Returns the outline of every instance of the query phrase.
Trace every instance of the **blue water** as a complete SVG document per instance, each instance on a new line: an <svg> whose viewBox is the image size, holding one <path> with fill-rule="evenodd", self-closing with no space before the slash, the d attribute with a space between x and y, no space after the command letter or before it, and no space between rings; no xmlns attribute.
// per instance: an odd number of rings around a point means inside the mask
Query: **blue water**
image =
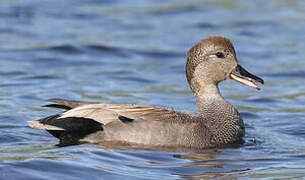
<svg viewBox="0 0 305 180"><path fill-rule="evenodd" d="M304 163L305 151L305 86L304 82L305 72L305 2L300 0L240 1L228 0L204 1L173 1L159 0L155 1L81 0L52 1L42 0L0 1L0 179L164 179L195 178L228 179L305 179L305 167ZM220 35L230 38L235 46L240 64L253 73L263 78L266 82L260 92L230 80L221 83L221 91L226 99L237 107L243 116L246 124L245 144L240 147L202 151L168 152L146 149L130 149L112 148L87 144L75 146L57 147L58 141L46 132L29 128L26 121L38 119L59 112L57 110L40 107L46 104L45 99L54 98L64 98L76 100L99 101L107 103L129 103L164 106L193 113L197 111L195 101L186 82L184 68L187 50L199 40L214 35Z"/></svg>

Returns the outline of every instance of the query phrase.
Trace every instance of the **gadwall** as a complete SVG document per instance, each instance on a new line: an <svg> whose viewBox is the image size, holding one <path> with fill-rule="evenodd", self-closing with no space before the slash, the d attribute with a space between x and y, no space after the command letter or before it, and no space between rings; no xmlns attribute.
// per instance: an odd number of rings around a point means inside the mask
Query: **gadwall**
<svg viewBox="0 0 305 180"><path fill-rule="evenodd" d="M200 41L189 50L186 65L186 76L191 89L196 98L198 109L197 115L192 115L188 113L180 111L158 107L141 105L127 104L107 104L95 102L72 101L61 99L54 99L48 100L56 104L45 105L49 107L61 108L67 111L60 114L47 117L37 121L29 121L29 125L33 128L42 129L46 130L60 140L60 144L95 143L116 143L143 145L161 147L213 148L220 147L231 144L241 143L245 132L244 124L237 110L222 97L218 88L218 84L225 79L229 78L254 88L259 89L255 82L265 83L262 79L248 72L238 64L234 48L230 40L219 36L215 36Z"/></svg>

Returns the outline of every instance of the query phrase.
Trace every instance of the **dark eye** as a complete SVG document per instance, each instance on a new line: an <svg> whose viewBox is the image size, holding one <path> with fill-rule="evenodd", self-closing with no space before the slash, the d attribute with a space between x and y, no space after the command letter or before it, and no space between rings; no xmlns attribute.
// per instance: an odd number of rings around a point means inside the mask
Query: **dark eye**
<svg viewBox="0 0 305 180"><path fill-rule="evenodd" d="M221 52L217 52L215 55L219 58L224 58L224 54Z"/></svg>

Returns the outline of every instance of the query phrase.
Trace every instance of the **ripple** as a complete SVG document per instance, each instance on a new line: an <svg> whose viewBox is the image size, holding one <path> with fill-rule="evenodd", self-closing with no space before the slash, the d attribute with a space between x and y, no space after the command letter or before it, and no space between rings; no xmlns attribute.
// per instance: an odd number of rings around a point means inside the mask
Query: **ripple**
<svg viewBox="0 0 305 180"><path fill-rule="evenodd" d="M166 51L151 51L145 50L147 51L143 50L142 51L136 50L131 50L129 51L143 56L155 58L174 58L183 56L183 54L181 53Z"/></svg>
<svg viewBox="0 0 305 180"><path fill-rule="evenodd" d="M151 14L156 15L176 15L182 13L189 12L200 11L204 11L203 9L192 5L188 5L182 6L184 5L178 5L178 4L176 5L168 6L156 8L152 10Z"/></svg>
<svg viewBox="0 0 305 180"><path fill-rule="evenodd" d="M131 81L142 83L153 84L155 81L156 83L156 81L143 78L137 77L111 77L115 80L118 80Z"/></svg>
<svg viewBox="0 0 305 180"><path fill-rule="evenodd" d="M23 76L27 74L26 72L20 71L10 71L8 72L0 72L0 76L4 77L19 76Z"/></svg>
<svg viewBox="0 0 305 180"><path fill-rule="evenodd" d="M62 79L62 78L56 75L37 75L35 76L29 76L20 78L20 80L32 80L30 79L35 80L45 80L52 79L50 80Z"/></svg>
<svg viewBox="0 0 305 180"><path fill-rule="evenodd" d="M57 46L54 46L46 48L42 48L41 50L49 51L47 50L49 50L61 53L74 54L80 54L84 52L84 51L81 50L81 48L71 45L61 45Z"/></svg>
<svg viewBox="0 0 305 180"><path fill-rule="evenodd" d="M244 31L239 31L238 34L242 36L250 37L255 38L262 37L264 36L257 33L251 31L247 31L243 30Z"/></svg>
<svg viewBox="0 0 305 180"><path fill-rule="evenodd" d="M96 51L105 52L115 52L122 51L122 49L117 48L108 46L100 45L88 45L84 46L87 47L89 49L98 50Z"/></svg>
<svg viewBox="0 0 305 180"><path fill-rule="evenodd" d="M35 84L31 83L2 83L1 85L0 83L0 87L20 87L31 86L31 87Z"/></svg>
<svg viewBox="0 0 305 180"><path fill-rule="evenodd" d="M202 23L198 23L192 26L200 29L207 29L216 30L222 28L220 25L217 25L212 23L200 22Z"/></svg>
<svg viewBox="0 0 305 180"><path fill-rule="evenodd" d="M263 103L275 103L280 102L280 101L270 98L265 97L263 98L257 98L242 100L246 102Z"/></svg>
<svg viewBox="0 0 305 180"><path fill-rule="evenodd" d="M251 112L240 112L241 116L244 118L252 118L253 119L261 117L255 113Z"/></svg>
<svg viewBox="0 0 305 180"><path fill-rule="evenodd" d="M262 20L258 21L254 21L244 20L246 21L241 21L235 22L231 24L230 25L230 26L235 27L246 27L252 29L252 27L256 27L255 28L263 26L272 27L278 26L281 24L275 21L266 21Z"/></svg>
<svg viewBox="0 0 305 180"><path fill-rule="evenodd" d="M280 126L277 131L283 133L290 135L297 136L295 137L305 138L305 134L304 130L305 128L305 124L302 122L295 122L294 120L294 124L296 125L292 125L289 123L284 124L281 128Z"/></svg>
<svg viewBox="0 0 305 180"><path fill-rule="evenodd" d="M264 74L261 76L266 76L274 78L281 78L285 77L290 78L304 78L305 76L305 71L297 71L295 72L286 72L270 73Z"/></svg>

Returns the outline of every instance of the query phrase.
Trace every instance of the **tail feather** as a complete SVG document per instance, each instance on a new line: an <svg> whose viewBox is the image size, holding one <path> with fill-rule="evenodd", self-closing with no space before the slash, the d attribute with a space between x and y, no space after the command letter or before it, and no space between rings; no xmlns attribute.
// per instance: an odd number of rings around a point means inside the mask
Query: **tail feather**
<svg viewBox="0 0 305 180"><path fill-rule="evenodd" d="M55 126L41 123L40 121L34 120L30 120L32 121L27 121L30 127L33 128L47 130L51 130L64 131L65 129Z"/></svg>
<svg viewBox="0 0 305 180"><path fill-rule="evenodd" d="M46 130L52 135L60 140L60 145L65 145L78 144L80 139L84 138L87 135L93 133L97 131L103 130L102 124L98 122L91 119L85 118L74 117L62 118L58 119L59 115L54 115L38 120L36 120L28 121L29 126L33 128Z"/></svg>

